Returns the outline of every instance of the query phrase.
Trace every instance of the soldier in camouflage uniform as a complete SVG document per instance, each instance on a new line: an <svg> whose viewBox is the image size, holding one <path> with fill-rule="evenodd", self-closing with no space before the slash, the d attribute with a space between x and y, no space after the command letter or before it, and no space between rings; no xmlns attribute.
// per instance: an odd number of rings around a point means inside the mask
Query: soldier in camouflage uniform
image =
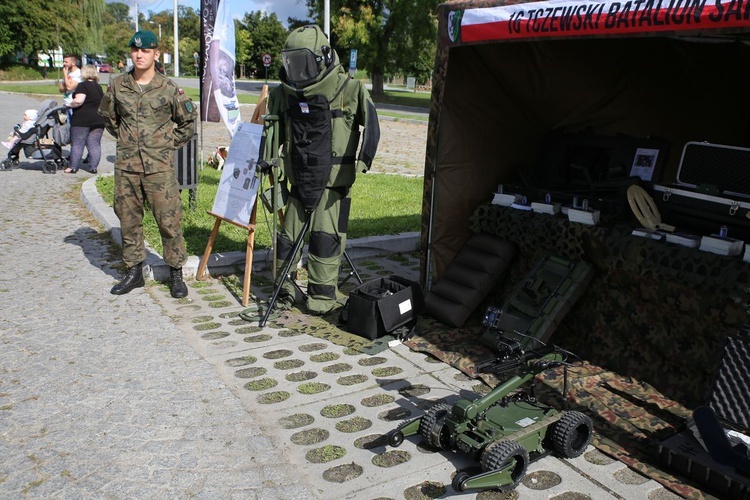
<svg viewBox="0 0 750 500"><path fill-rule="evenodd" d="M129 42L133 67L129 73L113 76L111 82L98 110L105 118L106 128L117 140L114 209L120 220L123 246L122 257L128 268L125 278L111 289L112 294L121 295L144 285L142 269L146 254L142 223L144 210L144 195L151 207L162 237L164 261L170 266L170 281L171 295L176 298L186 297L188 291L182 276L182 267L187 259L181 225L182 205L173 164L174 151L187 144L194 134L197 112L190 98L170 80L155 70L155 63L159 56L158 41L154 33L142 30L135 33Z"/></svg>
<svg viewBox="0 0 750 500"><path fill-rule="evenodd" d="M376 151L380 134L377 113L367 90L361 81L350 79L319 26L310 25L296 29L289 36L282 51L284 67L280 85L270 91L267 112L280 118L275 130L278 135L286 178L291 180L292 186L284 217L284 223L277 242L277 255L280 269L303 229L305 221L310 218L307 309L312 313L323 314L335 306L340 259L345 247L350 201L349 192L359 170L362 174L370 169ZM295 289L286 281L277 305L290 305ZM271 141L266 141L265 159L279 156L279 151L270 151ZM364 128L360 146L360 127Z"/></svg>

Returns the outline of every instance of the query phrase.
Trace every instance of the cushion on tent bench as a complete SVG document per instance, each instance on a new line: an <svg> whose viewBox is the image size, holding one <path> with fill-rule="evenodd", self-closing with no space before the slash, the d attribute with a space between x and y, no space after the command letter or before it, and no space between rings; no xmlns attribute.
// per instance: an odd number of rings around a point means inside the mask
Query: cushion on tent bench
<svg viewBox="0 0 750 500"><path fill-rule="evenodd" d="M477 233L469 239L440 279L432 288L426 298L426 312L439 321L453 327L461 327L475 309L493 288L502 274L507 268L515 256L517 249L515 244L488 233Z"/></svg>

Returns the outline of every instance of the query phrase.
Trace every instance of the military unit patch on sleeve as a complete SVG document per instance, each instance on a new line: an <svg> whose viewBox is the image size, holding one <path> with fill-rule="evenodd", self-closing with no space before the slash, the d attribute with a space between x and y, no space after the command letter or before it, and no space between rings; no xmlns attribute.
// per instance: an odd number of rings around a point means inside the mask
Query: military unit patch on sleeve
<svg viewBox="0 0 750 500"><path fill-rule="evenodd" d="M191 101L186 101L185 103L185 107L188 112L191 113L193 112L193 105Z"/></svg>

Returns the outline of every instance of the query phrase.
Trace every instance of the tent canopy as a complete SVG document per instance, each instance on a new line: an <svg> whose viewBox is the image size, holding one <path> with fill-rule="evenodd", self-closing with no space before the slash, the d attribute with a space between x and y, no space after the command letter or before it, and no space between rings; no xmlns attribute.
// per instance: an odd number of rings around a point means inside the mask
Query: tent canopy
<svg viewBox="0 0 750 500"><path fill-rule="evenodd" d="M674 182L682 148L687 141L701 141L738 146L750 146L748 124L750 101L746 95L750 86L750 3L695 0L651 0L628 2L580 0L507 4L498 0L452 1L439 6L439 35L426 154L422 233L422 281L426 284L440 276L469 237L469 218L478 205L490 201L499 184L518 182L525 173L538 169L542 140L549 131L558 130L574 133L590 130L598 134L665 138L672 146L659 183Z"/></svg>

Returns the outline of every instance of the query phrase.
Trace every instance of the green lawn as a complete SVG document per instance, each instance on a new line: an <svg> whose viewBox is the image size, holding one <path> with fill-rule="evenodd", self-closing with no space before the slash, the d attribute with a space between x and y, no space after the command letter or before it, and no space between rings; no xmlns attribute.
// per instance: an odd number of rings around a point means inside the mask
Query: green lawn
<svg viewBox="0 0 750 500"><path fill-rule="evenodd" d="M394 175L369 173L358 177L351 194L352 202L348 232L349 238L395 234L420 230L423 179L419 177L406 177ZM209 166L200 171L196 200L197 207L193 209L188 208L188 191L183 192L183 230L189 255L203 255L216 219L207 213L212 207L221 173ZM220 232L212 249L213 253L232 251L244 251L246 247L247 231L229 223L222 223ZM271 216L260 203L257 214L255 244L257 248L269 248L271 243L272 223ZM144 226L147 240L152 247L161 253L162 246L155 221L149 211L144 219ZM114 177L107 176L97 179L97 187L106 202L112 205Z"/></svg>

